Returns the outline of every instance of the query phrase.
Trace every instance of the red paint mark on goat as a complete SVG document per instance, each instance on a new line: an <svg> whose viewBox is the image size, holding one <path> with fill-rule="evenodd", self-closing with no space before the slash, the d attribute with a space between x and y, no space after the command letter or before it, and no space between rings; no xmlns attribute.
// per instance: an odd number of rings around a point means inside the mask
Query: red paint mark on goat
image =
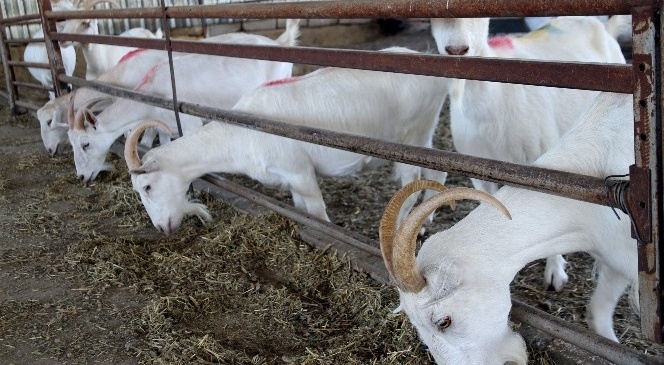
<svg viewBox="0 0 664 365"><path fill-rule="evenodd" d="M512 38L504 36L497 36L488 40L488 45L492 48L505 48L512 49L514 48Z"/></svg>
<svg viewBox="0 0 664 365"><path fill-rule="evenodd" d="M292 83L299 80L303 78L302 76L297 76L293 77L289 77L281 79L269 81L263 84L263 86L272 86L285 84Z"/></svg>
<svg viewBox="0 0 664 365"><path fill-rule="evenodd" d="M158 68L161 67L162 63L158 63L150 68L143 77L139 83L134 89L136 91L152 80Z"/></svg>
<svg viewBox="0 0 664 365"><path fill-rule="evenodd" d="M118 64L125 62L130 59L141 53L145 51L147 51L147 49L136 49L134 50L133 50L124 55L118 62Z"/></svg>

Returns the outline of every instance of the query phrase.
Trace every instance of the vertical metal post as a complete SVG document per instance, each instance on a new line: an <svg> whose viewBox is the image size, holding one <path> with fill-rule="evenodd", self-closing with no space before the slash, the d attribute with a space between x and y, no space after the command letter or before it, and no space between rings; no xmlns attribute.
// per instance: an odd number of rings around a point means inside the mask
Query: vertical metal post
<svg viewBox="0 0 664 365"><path fill-rule="evenodd" d="M2 8L3 4L0 3L0 55L4 72L10 108L12 115L17 115L21 113L16 103L18 96L18 90L14 83L16 80L14 69L8 62L11 58L10 49L7 43L7 39L6 27L3 21Z"/></svg>
<svg viewBox="0 0 664 365"><path fill-rule="evenodd" d="M45 11L52 11L50 0L39 0L38 3L44 37L44 42L46 47L52 74L53 86L56 96L59 96L63 94L63 90L67 89L66 84L58 80L58 75L65 74L65 71L59 45L57 42L52 42L50 35L53 32L57 32L56 22L46 18Z"/></svg>
<svg viewBox="0 0 664 365"><path fill-rule="evenodd" d="M181 138L183 135L179 113L179 108L177 96L176 80L175 79L173 59L171 38L170 33L170 24L167 17L166 13L166 9L165 0L161 0L162 18L162 26L164 30L166 49L168 55L169 67L170 71L172 92L173 104L173 110L175 114L176 124L178 129L178 133Z"/></svg>
<svg viewBox="0 0 664 365"><path fill-rule="evenodd" d="M643 214L646 224L641 234L636 234L638 248L639 296L641 315L641 332L649 339L656 342L662 342L662 318L660 276L661 249L660 242L662 236L660 231L662 215L662 147L661 108L662 104L661 71L660 19L655 9L650 7L633 9L633 56L634 88L634 117L635 165L630 167L630 185L632 203L639 208L639 215Z"/></svg>

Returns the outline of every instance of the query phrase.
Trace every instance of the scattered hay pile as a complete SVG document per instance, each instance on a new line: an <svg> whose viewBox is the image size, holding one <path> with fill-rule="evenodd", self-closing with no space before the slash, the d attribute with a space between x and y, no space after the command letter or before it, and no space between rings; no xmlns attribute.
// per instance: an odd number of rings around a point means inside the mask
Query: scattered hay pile
<svg viewBox="0 0 664 365"><path fill-rule="evenodd" d="M240 215L223 203L208 200L216 219L213 227L199 227L193 219L185 223L184 230L171 238L161 238L155 230L144 234L131 234L133 227L151 226L123 176L89 209L106 212L107 218L115 218L114 227L88 227L79 243L71 247L67 259L84 264L92 285L130 287L138 293L150 295L136 323L141 338L136 345L141 359L171 363L206 361L238 364L247 363L340 363L426 364L426 357L413 349L418 343L404 316L391 315L389 311L397 306L398 299L394 289L376 284L364 275L354 272L345 260L339 260L332 253L315 251L300 241L291 222L272 214L256 218ZM111 234L127 226L127 235ZM136 223L129 217L142 217Z"/></svg>

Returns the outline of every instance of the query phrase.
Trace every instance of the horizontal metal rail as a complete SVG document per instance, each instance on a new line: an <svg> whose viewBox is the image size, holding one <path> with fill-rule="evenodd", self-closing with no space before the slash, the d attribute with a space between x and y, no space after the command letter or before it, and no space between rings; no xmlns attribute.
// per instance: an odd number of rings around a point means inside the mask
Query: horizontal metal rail
<svg viewBox="0 0 664 365"><path fill-rule="evenodd" d="M36 111L42 107L29 102L28 102L20 100L15 100L15 104L20 107L26 108L33 111Z"/></svg>
<svg viewBox="0 0 664 365"><path fill-rule="evenodd" d="M554 170L534 167L470 156L451 152L390 142L344 133L313 128L276 121L241 113L201 106L180 101L177 107L180 112L209 119L219 120L248 128L303 141L432 169L461 174L471 177L548 193L602 205L609 205L607 195L609 191L603 179L599 178ZM136 92L98 82L60 75L59 80L81 87L89 87L115 96L126 97L168 109L174 109L172 100Z"/></svg>
<svg viewBox="0 0 664 365"><path fill-rule="evenodd" d="M238 3L218 5L180 6L167 7L166 18L249 18L253 19L296 18L306 19L324 18L423 18L529 16L583 15L606 15L629 14L634 7L657 7L659 2L655 0L598 0L590 2L582 2L574 0L561 0L553 2L543 2L527 0L512 0L508 10L503 2L491 1L486 2L459 0L434 1L428 0L356 0L352 1L315 1L288 3ZM162 18L162 8L148 8L116 9L107 10L46 12L47 17L55 20L97 18Z"/></svg>
<svg viewBox="0 0 664 365"><path fill-rule="evenodd" d="M36 89L49 91L53 91L53 87L45 86L41 84L26 82L17 81L13 81L12 84L13 85L21 87Z"/></svg>
<svg viewBox="0 0 664 365"><path fill-rule="evenodd" d="M41 19L39 14L30 14L28 15L19 16L8 18L0 18L0 26L6 26L21 25L31 23L41 23Z"/></svg>
<svg viewBox="0 0 664 365"><path fill-rule="evenodd" d="M15 66L31 68L50 69L50 65L46 63L25 62L23 61L7 61L7 64L11 66Z"/></svg>
<svg viewBox="0 0 664 365"><path fill-rule="evenodd" d="M312 47L287 47L235 44L224 44L190 41L172 41L171 46L173 51L243 58L259 59L392 72L512 83L625 93L633 93L632 67L628 65L570 62L557 62L530 60L453 56L426 54L403 54L358 50L329 49ZM68 33L54 33L51 38L56 41L74 41L84 43L101 43L164 50L166 40L156 39L129 38L113 36L97 36ZM537 78L532 78L533 74L537 74ZM494 71L500 69L500 74Z"/></svg>
<svg viewBox="0 0 664 365"><path fill-rule="evenodd" d="M652 365L659 365L664 364L664 358L659 358L641 353L633 349L619 344L596 334L585 328L570 324L564 320L513 299L512 305L511 317L523 323L540 330L553 336L612 362L617 365L635 365L639 364Z"/></svg>
<svg viewBox="0 0 664 365"><path fill-rule="evenodd" d="M7 39L6 44L13 45L21 45L31 43L42 43L45 41L44 38L14 38L16 39L8 40Z"/></svg>

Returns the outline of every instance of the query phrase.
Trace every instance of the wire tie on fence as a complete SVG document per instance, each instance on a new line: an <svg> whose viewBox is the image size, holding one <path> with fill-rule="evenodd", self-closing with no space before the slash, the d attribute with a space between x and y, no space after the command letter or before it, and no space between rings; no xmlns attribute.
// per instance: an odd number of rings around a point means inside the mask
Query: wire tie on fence
<svg viewBox="0 0 664 365"><path fill-rule="evenodd" d="M606 186L608 187L607 192L607 198L609 205L618 219L621 219L619 215L616 211L616 207L613 202L615 202L620 210L629 215L630 215L626 205L625 198L626 189L629 185L629 180L620 179L630 176L628 173L623 175L610 175L605 177L604 181Z"/></svg>

